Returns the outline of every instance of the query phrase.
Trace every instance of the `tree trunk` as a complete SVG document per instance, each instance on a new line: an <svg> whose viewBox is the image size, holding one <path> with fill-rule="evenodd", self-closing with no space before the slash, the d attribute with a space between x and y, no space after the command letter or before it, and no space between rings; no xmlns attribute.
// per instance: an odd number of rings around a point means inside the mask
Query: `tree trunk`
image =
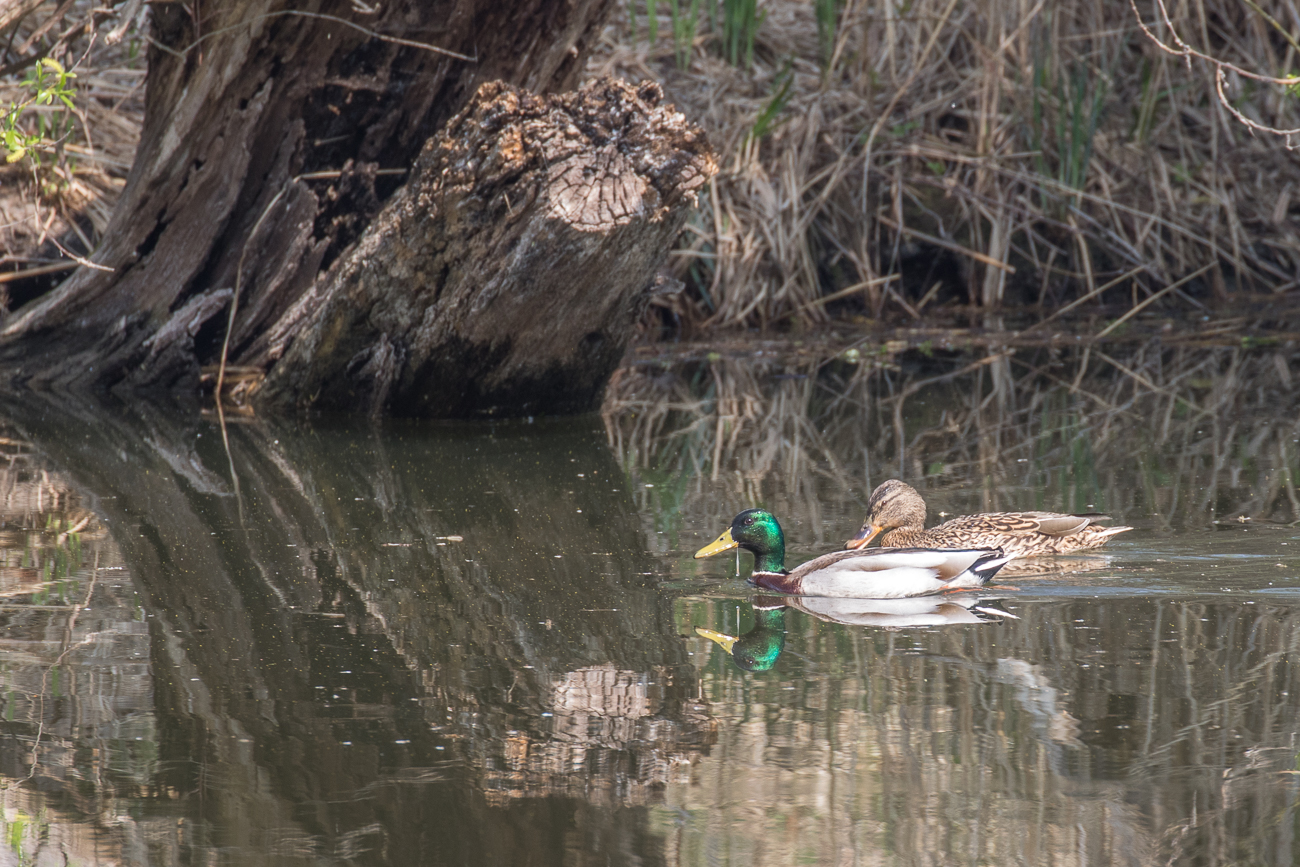
<svg viewBox="0 0 1300 867"><path fill-rule="evenodd" d="M101 248L91 257L100 268L83 268L50 293L16 312L0 332L0 383L75 389L194 388L202 365L218 362L229 325L229 358L274 362L278 351L287 367L267 384L265 404L304 403L294 387L322 387L322 404L347 408L360 382L388 383L387 401L367 400L368 411L411 396L425 408L444 400L412 379L444 376L449 354L424 359L418 346L401 346L389 325L347 347L364 347L320 375L308 369L323 351L322 317L355 325L339 308L344 284L357 288L367 271L357 254L345 255L392 195L426 141L458 111L481 83L499 79L539 93L573 85L587 44L598 33L610 5L608 0L531 0L510 5L471 0L384 3L369 14L361 3L326 0L303 12L280 0L231 0L198 4L154 4L145 127L134 166ZM493 382L483 394L459 395L451 402L480 409L509 399L509 388ZM605 366L619 339L584 320L585 334L600 334L597 363ZM389 294L388 316L425 315L415 303ZM480 340L469 315L443 329L453 337ZM308 345L296 350L288 323L317 327ZM383 356L388 351L422 361L398 375ZM518 158L525 173L536 169L537 147ZM623 275L634 260L649 269L653 257L644 252L626 259ZM454 264L453 257L414 257L409 262ZM235 291L239 296L233 323L224 313ZM304 299L308 291L326 302L318 312ZM610 280L604 286L611 296L627 289ZM538 231L536 222L526 215L518 228ZM610 306L634 306L634 300L609 298ZM520 320L498 315L498 328ZM375 235L364 250L387 243ZM549 309L533 308L534 323ZM526 340L510 352L531 351ZM444 292L436 280L422 287ZM667 235L672 222L653 229Z"/></svg>
<svg viewBox="0 0 1300 867"><path fill-rule="evenodd" d="M649 296L655 270L680 230L695 191L713 173L712 159L701 133L673 111L658 106L662 92L650 81L637 88L607 79L570 94L540 98L497 82L484 85L467 108L427 145L404 188L391 200L358 244L240 361L262 368L277 357L258 403L309 405L334 410L434 417L578 411L592 408L623 353Z"/></svg>

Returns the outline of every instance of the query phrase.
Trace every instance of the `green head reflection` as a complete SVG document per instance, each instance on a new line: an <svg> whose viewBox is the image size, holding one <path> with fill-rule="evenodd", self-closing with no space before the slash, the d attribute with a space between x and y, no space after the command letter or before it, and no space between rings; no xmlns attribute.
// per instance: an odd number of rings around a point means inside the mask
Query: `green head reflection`
<svg viewBox="0 0 1300 867"><path fill-rule="evenodd" d="M777 599L769 597L762 600L756 600L753 607L755 622L753 627L738 637L699 627L694 628L696 633L716 643L731 655L736 665L745 671L766 671L773 668L784 647L786 634L784 620L785 605Z"/></svg>

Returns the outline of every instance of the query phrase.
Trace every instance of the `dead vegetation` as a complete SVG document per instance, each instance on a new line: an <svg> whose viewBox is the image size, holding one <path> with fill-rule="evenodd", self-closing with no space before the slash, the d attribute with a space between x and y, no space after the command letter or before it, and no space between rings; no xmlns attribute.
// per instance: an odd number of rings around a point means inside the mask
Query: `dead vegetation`
<svg viewBox="0 0 1300 867"><path fill-rule="evenodd" d="M1168 26L1154 2L1127 3L921 0L904 6L876 0L765 0L747 25L728 18L743 2L657 0L653 43L646 2L620 4L588 71L663 81L669 100L707 129L723 165L675 253L674 269L691 291L657 300L669 321L694 327L815 324L847 316L919 320L954 305L1060 308L1084 299L1130 308L1153 302L1193 305L1254 292L1289 301L1300 284L1300 151L1288 150L1285 138L1251 130L1242 120L1279 130L1300 127L1300 98L1285 87L1250 79L1198 57L1172 55L1142 33L1137 14L1166 46L1186 45L1245 70L1284 77L1300 63L1300 14L1289 0L1181 0L1168 6ZM11 100L30 60L45 53L77 69L79 93L77 129L35 168L25 161L0 168L0 273L49 268L50 280L6 301L7 310L48 286L75 264L67 255L94 249L132 159L143 107L145 5L126 4L117 15L77 0L72 5L43 2L6 26L0 99Z"/></svg>
<svg viewBox="0 0 1300 867"><path fill-rule="evenodd" d="M751 69L723 60L711 2L693 32L679 24L688 4L659 1L658 38L651 44L643 5L613 25L592 69L661 80L670 99L708 130L723 164L680 251L676 269L696 290L674 302L674 315L704 325L765 325L791 319L813 324L831 317L836 299L847 301L841 313L896 314L910 321L945 303L1058 307L1085 296L1132 307L1157 297L1222 300L1238 293L1281 295L1300 287L1300 155L1280 136L1252 132L1231 113L1275 129L1300 127L1300 100L1285 88L1224 71L1226 106L1217 99L1216 65L1169 54L1144 35L1128 3L922 0L905 6L874 0L841 3L828 39L824 2L761 3ZM1184 0L1168 7L1179 37L1222 60L1272 76L1296 69L1300 11L1286 0L1241 4L1227 0ZM1136 5L1154 36L1177 45L1156 6Z"/></svg>
<svg viewBox="0 0 1300 867"><path fill-rule="evenodd" d="M990 348L963 355L921 347L870 354L726 356L676 363L669 357L647 359L620 372L608 391L603 415L610 444L645 496L674 499L669 514L681 515L685 526L706 527L728 520L741 504L765 503L777 513L810 515L809 533L840 525L842 533L857 529L868 492L885 478L903 478L958 514L1009 509L1044 509L1069 512L1108 511L1116 520L1157 530L1242 524L1285 525L1300 521L1300 363L1294 344L1174 345L1156 338L1119 346ZM816 551L842 540L817 538Z"/></svg>
<svg viewBox="0 0 1300 867"><path fill-rule="evenodd" d="M134 25L143 5L131 2L120 16L84 0L69 3L21 3L0 15L5 49L0 56L0 106L7 110L31 97L24 81L42 57L56 60L76 75L72 132L46 139L42 148L10 163L0 163L0 289L22 278L43 277L38 284L28 280L23 294L2 296L4 313L58 281L98 244L135 155L143 116L145 70L142 32ZM28 105L16 122L27 133L36 134L65 108L58 103Z"/></svg>

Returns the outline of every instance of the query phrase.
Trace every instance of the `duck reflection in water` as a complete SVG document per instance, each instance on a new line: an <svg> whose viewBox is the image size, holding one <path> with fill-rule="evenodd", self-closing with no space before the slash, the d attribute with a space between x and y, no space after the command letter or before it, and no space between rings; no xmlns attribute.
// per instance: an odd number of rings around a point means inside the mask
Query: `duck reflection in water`
<svg viewBox="0 0 1300 867"><path fill-rule="evenodd" d="M738 667L746 671L766 671L772 669L784 648L786 633L784 619L786 600L780 597L759 596L753 600L754 626L740 636L733 636L696 626L695 633L716 643L731 656Z"/></svg>
<svg viewBox="0 0 1300 867"><path fill-rule="evenodd" d="M856 626L869 626L888 629L899 629L985 623L1005 618L1020 619L1014 614L993 606L993 600L971 596L959 597L935 597L931 596L900 599L852 599L805 597L785 599L789 606L827 622Z"/></svg>
<svg viewBox="0 0 1300 867"><path fill-rule="evenodd" d="M695 632L719 645L730 655L737 666L746 671L767 671L774 667L785 646L785 610L792 608L827 622L853 626L869 626L887 629L899 629L985 623L1005 618L1019 619L1016 615L993 606L991 600L973 597L959 598L926 597L902 599L845 599L839 598L756 596L752 603L755 620L753 627L738 637L697 626Z"/></svg>

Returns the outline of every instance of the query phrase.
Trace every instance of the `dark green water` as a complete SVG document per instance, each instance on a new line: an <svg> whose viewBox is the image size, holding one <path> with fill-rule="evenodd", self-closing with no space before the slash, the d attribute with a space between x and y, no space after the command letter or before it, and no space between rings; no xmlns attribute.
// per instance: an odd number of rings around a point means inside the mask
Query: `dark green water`
<svg viewBox="0 0 1300 867"><path fill-rule="evenodd" d="M33 402L5 406L0 598L1 749L6 863L245 864L1206 864L1295 864L1300 768L1300 537L1292 500L1300 466L1293 391L1236 392L1215 405L1216 378L1277 363L1251 355L1198 362L1193 384L1127 359L1152 389L1083 368L997 372L994 362L959 380L935 381L937 361L905 369L763 361L629 369L601 415L529 425L226 424L173 411L91 409ZM892 607L799 601L756 620L753 594L732 558L690 559L741 508L762 503L783 518L793 562L837 546L857 529L871 485L897 474L922 488L935 514L1018 507L1105 511L1135 528L1099 554L1027 563L981 595ZM694 627L760 640L783 628L785 642L768 670L746 671Z"/></svg>

